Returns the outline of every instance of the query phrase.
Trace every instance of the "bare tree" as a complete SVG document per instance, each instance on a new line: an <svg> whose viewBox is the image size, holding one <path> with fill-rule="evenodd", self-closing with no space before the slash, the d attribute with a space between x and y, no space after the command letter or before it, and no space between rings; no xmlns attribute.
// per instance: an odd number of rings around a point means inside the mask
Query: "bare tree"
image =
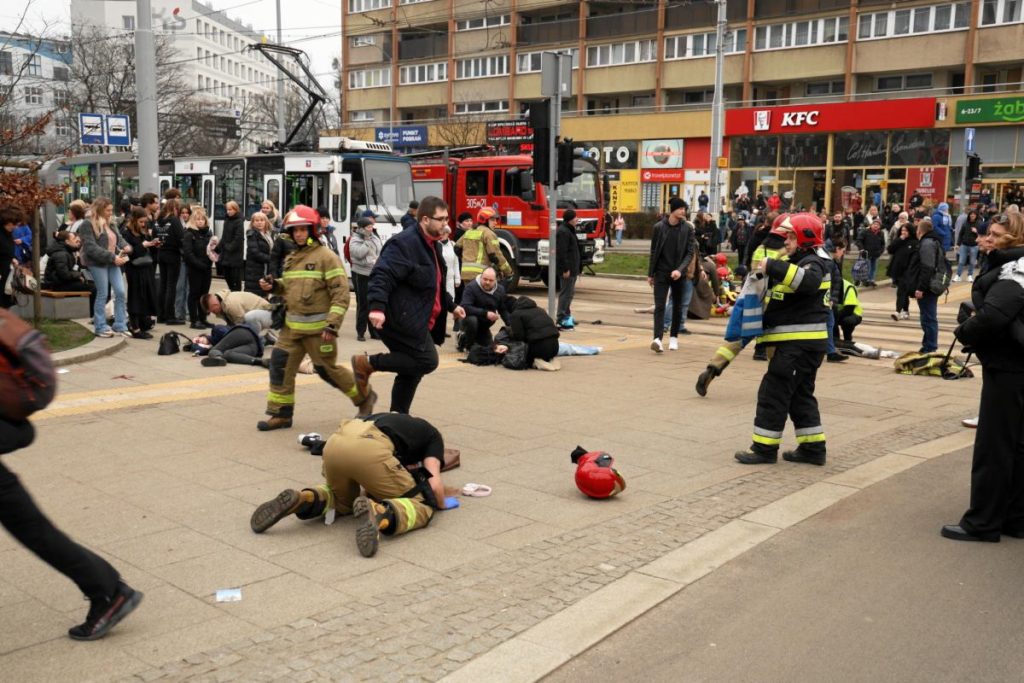
<svg viewBox="0 0 1024 683"><path fill-rule="evenodd" d="M450 115L445 118L438 120L434 128L435 132L444 144L450 146L464 146L483 143L485 138L483 119L476 115Z"/></svg>

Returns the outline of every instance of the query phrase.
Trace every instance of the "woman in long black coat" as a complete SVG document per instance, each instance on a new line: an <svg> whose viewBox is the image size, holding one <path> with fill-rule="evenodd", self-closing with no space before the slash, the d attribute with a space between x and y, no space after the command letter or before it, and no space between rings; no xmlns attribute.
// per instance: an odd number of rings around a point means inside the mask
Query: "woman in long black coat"
<svg viewBox="0 0 1024 683"><path fill-rule="evenodd" d="M271 256L274 241L271 233L272 227L269 219L263 212L257 212L252 215L250 222L250 228L246 234L246 257L244 269L244 291L256 294L265 298L266 294L259 285L259 280L272 273Z"/></svg>
<svg viewBox="0 0 1024 683"><path fill-rule="evenodd" d="M907 280L907 275L912 255L918 244L914 227L909 222L900 227L899 233L890 243L887 249L891 257L888 267L887 273L896 287L896 312L892 314L893 320L909 319L910 294L912 293L911 284Z"/></svg>
<svg viewBox="0 0 1024 683"><path fill-rule="evenodd" d="M152 334L147 331L153 327L153 317L157 315L159 310L155 276L155 264L149 249L158 245L158 241L151 237L148 214L140 207L133 207L121 230L123 238L132 247L128 262L124 267L128 286L127 295L127 307L131 336L136 339L152 339Z"/></svg>
<svg viewBox="0 0 1024 683"><path fill-rule="evenodd" d="M216 248L217 252L220 256L220 263L226 283L231 291L240 291L242 287L245 242L244 227L244 220L239 205L233 201L228 201L225 205L226 217L221 238Z"/></svg>

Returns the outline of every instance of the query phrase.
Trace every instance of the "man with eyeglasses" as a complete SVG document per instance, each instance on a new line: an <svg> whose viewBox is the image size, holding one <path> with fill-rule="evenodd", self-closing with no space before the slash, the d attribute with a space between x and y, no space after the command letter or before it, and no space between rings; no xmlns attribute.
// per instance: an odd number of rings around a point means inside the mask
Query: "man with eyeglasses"
<svg viewBox="0 0 1024 683"><path fill-rule="evenodd" d="M438 364L438 355L429 331L442 310L450 311L457 320L465 317L464 308L456 305L444 287L447 270L440 243L449 220L448 205L438 197L428 196L421 201L417 210L418 229L403 231L387 241L370 276L368 299L370 325L378 330L390 353L352 356L352 366L358 388L366 387L373 371L393 372L397 375L392 388L391 412L408 413L417 388L423 376L435 370Z"/></svg>

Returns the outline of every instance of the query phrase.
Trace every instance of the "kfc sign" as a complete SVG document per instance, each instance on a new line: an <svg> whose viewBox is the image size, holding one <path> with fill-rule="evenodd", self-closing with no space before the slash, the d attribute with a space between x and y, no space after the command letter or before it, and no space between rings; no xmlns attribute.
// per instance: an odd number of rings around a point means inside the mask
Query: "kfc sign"
<svg viewBox="0 0 1024 683"><path fill-rule="evenodd" d="M899 106L894 107L891 102L879 101L759 108L732 109L726 111L726 136L795 133L934 128L935 119L935 98L916 98L899 101Z"/></svg>

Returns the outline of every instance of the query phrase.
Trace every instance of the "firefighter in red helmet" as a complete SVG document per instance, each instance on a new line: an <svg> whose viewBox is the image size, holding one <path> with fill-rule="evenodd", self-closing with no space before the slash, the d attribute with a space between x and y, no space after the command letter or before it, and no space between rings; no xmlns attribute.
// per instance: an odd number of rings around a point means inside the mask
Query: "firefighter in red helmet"
<svg viewBox="0 0 1024 683"><path fill-rule="evenodd" d="M359 409L359 415L371 414L376 396L372 390L360 394L350 370L336 364L338 333L350 301L347 275L337 255L319 242L320 223L318 213L308 206L298 205L287 213L283 222L283 230L290 235L297 247L286 257L281 280L268 276L260 280L261 289L284 297L286 309L284 325L271 354L269 371L270 383L266 412L270 417L256 425L261 432L291 427L295 400L295 380L299 365L307 354L311 358L316 372L327 383L343 392Z"/></svg>
<svg viewBox="0 0 1024 683"><path fill-rule="evenodd" d="M512 276L512 268L501 249L500 242L494 231L500 223L497 211L489 207L482 207L476 215L476 227L465 232L456 244L456 250L461 254L461 279L464 285L475 279L489 266L500 272L502 279Z"/></svg>
<svg viewBox="0 0 1024 683"><path fill-rule="evenodd" d="M768 368L759 388L751 449L735 453L735 459L744 464L775 463L788 415L795 426L797 449L782 453L786 461L823 465L826 458L826 441L814 392L816 375L827 349L831 278L828 254L823 249L823 226L815 215L804 213L789 216L784 246L789 260L768 257L752 265L768 275L768 286L763 317L763 334L758 340L767 346L770 357Z"/></svg>

